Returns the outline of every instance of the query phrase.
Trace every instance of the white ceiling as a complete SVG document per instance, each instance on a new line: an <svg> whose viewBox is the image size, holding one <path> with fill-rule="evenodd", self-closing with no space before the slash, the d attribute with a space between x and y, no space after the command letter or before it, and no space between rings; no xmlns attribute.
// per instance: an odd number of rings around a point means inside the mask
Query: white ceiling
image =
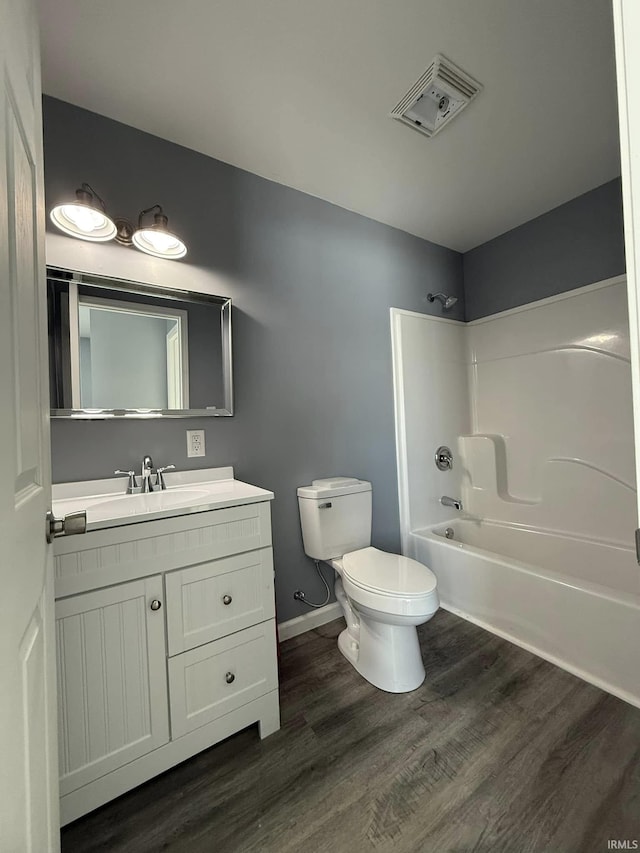
<svg viewBox="0 0 640 853"><path fill-rule="evenodd" d="M309 0L111 0L40 0L44 92L457 250L467 250L619 175L615 71L610 0ZM483 84L481 95L435 138L429 139L388 117L389 112L440 51Z"/></svg>

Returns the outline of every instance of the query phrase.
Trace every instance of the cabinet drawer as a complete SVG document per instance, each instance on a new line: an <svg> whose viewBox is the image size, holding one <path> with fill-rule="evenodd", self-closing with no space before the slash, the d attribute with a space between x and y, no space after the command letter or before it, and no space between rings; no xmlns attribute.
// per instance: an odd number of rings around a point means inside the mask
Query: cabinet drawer
<svg viewBox="0 0 640 853"><path fill-rule="evenodd" d="M162 609L150 610L152 599L162 600L162 577L152 577L115 587L75 596L56 603L60 793L64 795L155 749L168 741L168 708L164 622Z"/></svg>
<svg viewBox="0 0 640 853"><path fill-rule="evenodd" d="M277 671L275 619L266 622L169 659L168 665L172 739L178 738L220 717L277 688Z"/></svg>
<svg viewBox="0 0 640 853"><path fill-rule="evenodd" d="M186 565L192 565L271 545L270 507L268 502L260 502L153 521L88 532L85 536L56 538L54 542L55 596L59 598L81 592L179 568Z"/></svg>
<svg viewBox="0 0 640 853"><path fill-rule="evenodd" d="M175 655L274 617L275 612L272 551L269 547L171 572L165 576L167 607L167 622L169 655Z"/></svg>

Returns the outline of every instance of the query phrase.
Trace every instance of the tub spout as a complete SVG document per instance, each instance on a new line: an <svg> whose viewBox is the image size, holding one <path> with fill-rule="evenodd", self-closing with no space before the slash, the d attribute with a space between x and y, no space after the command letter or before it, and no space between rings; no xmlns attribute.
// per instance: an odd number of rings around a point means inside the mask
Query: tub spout
<svg viewBox="0 0 640 853"><path fill-rule="evenodd" d="M462 511L463 507L460 499L456 499L446 496L441 496L440 502L443 506L452 507L459 511Z"/></svg>

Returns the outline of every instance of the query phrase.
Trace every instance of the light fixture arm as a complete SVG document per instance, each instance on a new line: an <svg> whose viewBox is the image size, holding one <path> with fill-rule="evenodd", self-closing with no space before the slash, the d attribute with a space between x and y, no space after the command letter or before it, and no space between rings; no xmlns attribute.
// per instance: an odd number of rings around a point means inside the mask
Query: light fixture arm
<svg viewBox="0 0 640 853"><path fill-rule="evenodd" d="M80 201L80 194L82 194L91 197L84 200L90 203L94 198L99 203L104 213L106 211L106 206L104 201L94 189L92 186L85 182L83 182L79 190L76 191L76 195Z"/></svg>
<svg viewBox="0 0 640 853"><path fill-rule="evenodd" d="M138 222L138 228L142 228L142 221L144 216L149 213L153 211L158 211L154 216L154 221L157 222L158 221L157 217L162 217L164 221L164 225L166 226L168 220L166 216L164 215L162 206L159 204L155 204L148 208L141 211L139 215Z"/></svg>

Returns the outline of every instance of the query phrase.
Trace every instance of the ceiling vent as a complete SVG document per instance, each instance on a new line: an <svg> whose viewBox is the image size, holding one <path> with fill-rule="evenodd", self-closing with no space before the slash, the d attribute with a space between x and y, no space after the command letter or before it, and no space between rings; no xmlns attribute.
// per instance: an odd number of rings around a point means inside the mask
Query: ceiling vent
<svg viewBox="0 0 640 853"><path fill-rule="evenodd" d="M390 116L408 125L429 137L434 136L476 96L482 88L480 84L442 55L437 55L426 71L391 111Z"/></svg>

